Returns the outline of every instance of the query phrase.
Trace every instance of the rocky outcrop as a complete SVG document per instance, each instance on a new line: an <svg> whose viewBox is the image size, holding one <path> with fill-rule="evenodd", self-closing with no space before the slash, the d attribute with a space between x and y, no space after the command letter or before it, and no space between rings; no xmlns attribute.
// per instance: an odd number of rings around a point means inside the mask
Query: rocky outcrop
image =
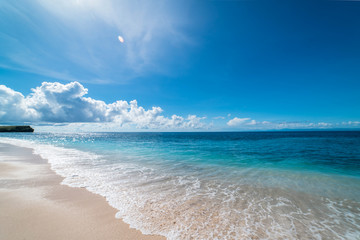
<svg viewBox="0 0 360 240"><path fill-rule="evenodd" d="M0 126L0 132L34 132L34 129L32 127L28 126Z"/></svg>

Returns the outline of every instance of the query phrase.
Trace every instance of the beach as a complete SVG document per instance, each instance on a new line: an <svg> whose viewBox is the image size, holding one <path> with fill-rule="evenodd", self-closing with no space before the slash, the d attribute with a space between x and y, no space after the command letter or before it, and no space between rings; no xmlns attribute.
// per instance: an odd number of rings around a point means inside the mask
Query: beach
<svg viewBox="0 0 360 240"><path fill-rule="evenodd" d="M174 240L185 239L360 239L360 170L359 165L360 147L360 132L260 132L256 133L3 133L0 138L0 236L9 239L165 239Z"/></svg>
<svg viewBox="0 0 360 240"><path fill-rule="evenodd" d="M157 240L166 238L159 236L144 235L139 231L131 228L120 219L115 218L116 210L107 203L104 197L91 193L83 188L72 188L68 186L60 184L63 178L53 172L50 167L47 161L39 156L34 154L32 149L0 143L0 238L9 240L26 239L139 239Z"/></svg>
<svg viewBox="0 0 360 240"><path fill-rule="evenodd" d="M326 1L268 1L234 0L177 1L85 0L56 1L46 0L0 0L0 168L0 240L107 240L111 239L222 240L360 240L360 46L360 0Z"/></svg>

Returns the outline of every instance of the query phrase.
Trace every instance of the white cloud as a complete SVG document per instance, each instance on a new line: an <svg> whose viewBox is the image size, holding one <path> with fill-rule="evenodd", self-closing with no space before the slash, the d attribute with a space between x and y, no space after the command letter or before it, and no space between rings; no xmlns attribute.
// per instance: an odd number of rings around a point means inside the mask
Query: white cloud
<svg viewBox="0 0 360 240"><path fill-rule="evenodd" d="M238 126L250 120L250 118L238 118L236 117L232 119L227 122L227 125L233 127Z"/></svg>
<svg viewBox="0 0 360 240"><path fill-rule="evenodd" d="M136 100L129 102L120 100L113 103L107 104L103 101L90 98L85 96L89 91L76 81L65 85L57 82L43 82L41 86L33 89L31 94L25 97L20 93L13 90L3 85L0 85L0 120L11 122L27 121L32 122L51 122L55 123L64 122L68 123L75 122L104 122L113 123L121 127L132 127L144 129L194 129L206 127L201 118L194 115L189 115L186 119L180 116L174 115L170 118L160 115L164 111L159 107L153 107L147 110L137 104Z"/></svg>
<svg viewBox="0 0 360 240"><path fill-rule="evenodd" d="M299 121L295 122L277 122L263 121L259 121L249 118L238 118L236 117L227 122L227 126L234 128L244 130L280 130L287 129L291 130L300 129L323 129L342 128L346 128L359 127L360 123L359 121L349 121L340 123L318 122Z"/></svg>
<svg viewBox="0 0 360 240"><path fill-rule="evenodd" d="M167 131L176 130L184 130L209 129L214 127L204 122L205 117L198 117L195 115L189 115L185 117L174 115L167 117L163 115L163 111L161 107L153 107L149 109L142 108L135 99L129 102L121 100L108 104L103 101L94 99L86 96L88 91L83 85L77 82L72 82L67 84L63 84L55 82L43 82L41 86L32 89L32 93L26 96L3 85L0 85L0 122L6 123L30 122L44 129L54 130L54 128L79 130L86 131L93 131L93 129L100 131L124 130L131 131L135 129ZM241 118L235 117L227 122L227 126L234 129L243 130L270 130L293 129L320 129L343 128L354 128L359 127L360 121L345 121L340 123L322 122L290 122L262 121L249 118ZM225 126L218 126L221 130ZM43 123L52 123L48 124L43 125Z"/></svg>
<svg viewBox="0 0 360 240"><path fill-rule="evenodd" d="M360 125L360 121L347 121L349 122L344 122L341 124L345 125L349 125L356 126Z"/></svg>
<svg viewBox="0 0 360 240"><path fill-rule="evenodd" d="M271 125L268 125L274 129L324 129L333 127L333 124L331 123L319 122L320 123L308 122L283 122L279 123L268 123Z"/></svg>
<svg viewBox="0 0 360 240"><path fill-rule="evenodd" d="M256 120L252 120L249 122L245 124L250 125L256 125L257 123L257 121Z"/></svg>
<svg viewBox="0 0 360 240"><path fill-rule="evenodd" d="M33 109L27 107L27 104L24 97L21 93L15 91L3 85L0 85L0 120L9 120L11 119L15 121L22 121L28 119L34 119L38 118L38 113Z"/></svg>

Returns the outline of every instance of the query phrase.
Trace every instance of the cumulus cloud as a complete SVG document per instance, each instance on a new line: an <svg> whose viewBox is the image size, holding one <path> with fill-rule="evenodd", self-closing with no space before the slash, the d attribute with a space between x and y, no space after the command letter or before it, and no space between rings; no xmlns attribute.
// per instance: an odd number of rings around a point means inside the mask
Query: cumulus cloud
<svg viewBox="0 0 360 240"><path fill-rule="evenodd" d="M0 85L0 119L3 120L9 120L11 119L15 121L20 121L26 119L34 119L38 118L38 114L37 114L36 110L27 107L27 105L24 96L20 93L13 90L3 85Z"/></svg>
<svg viewBox="0 0 360 240"><path fill-rule="evenodd" d="M250 125L256 125L257 123L257 121L256 120L252 120L249 122L245 124Z"/></svg>
<svg viewBox="0 0 360 240"><path fill-rule="evenodd" d="M136 99L130 102L121 100L111 103L106 103L103 101L87 97L88 91L83 85L77 82L72 82L67 84L63 84L56 82L44 82L39 86L31 90L33 92L27 96L3 85L0 85L0 122L5 123L26 122L30 122L44 129L54 130L54 128L71 129L75 131L93 131L94 128L100 131L131 131L135 128L150 131L158 129L160 131L166 131L186 129L190 130L201 129L209 129L215 126L205 123L205 117L199 117L195 115L189 115L186 117L175 115L168 117L163 115L163 111L161 107L154 107L147 109L139 105ZM320 129L343 128L356 128L360 126L360 121L347 121L338 123L334 122L313 122L305 121L301 122L271 121L256 120L248 117L243 118L235 117L227 122L227 126L233 129L242 130L270 130L293 129ZM216 126L221 130L225 126ZM213 119L224 119L221 116Z"/></svg>
<svg viewBox="0 0 360 240"><path fill-rule="evenodd" d="M43 82L41 86L32 89L32 93L25 97L20 93L0 84L0 121L15 122L23 121L36 122L68 123L77 122L108 122L115 123L119 126L133 126L137 128L148 129L195 129L205 127L205 124L200 120L204 119L191 114L186 118L180 116L174 115L169 118L162 115L163 110L159 107L153 107L147 110L138 105L137 101L135 100L129 102L120 100L113 103L108 104L103 101L84 96L89 92L84 86L77 82L72 82L68 84L63 84L56 82Z"/></svg>
<svg viewBox="0 0 360 240"><path fill-rule="evenodd" d="M246 122L247 121L248 121L252 118L238 118L236 117L232 119L227 122L227 125L233 127L238 126Z"/></svg>

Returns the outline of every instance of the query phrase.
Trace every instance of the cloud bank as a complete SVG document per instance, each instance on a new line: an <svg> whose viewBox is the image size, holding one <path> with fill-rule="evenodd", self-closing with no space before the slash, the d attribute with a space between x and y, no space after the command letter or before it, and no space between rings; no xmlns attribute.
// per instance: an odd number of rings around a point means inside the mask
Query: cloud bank
<svg viewBox="0 0 360 240"><path fill-rule="evenodd" d="M294 130L299 129L325 129L348 128L358 128L360 125L360 121L333 122L320 122L300 121L290 122L282 121L280 122L276 121L272 122L268 121L258 121L254 119L248 118L241 118L235 117L226 123L231 129L242 130L277 130L290 129Z"/></svg>
<svg viewBox="0 0 360 240"><path fill-rule="evenodd" d="M0 121L5 122L48 122L52 123L97 122L107 122L116 123L117 126L126 127L130 126L143 129L193 129L204 128L205 124L200 120L204 119L191 114L186 118L181 116L173 115L169 118L162 115L163 110L159 107L153 107L147 110L138 105L137 101L135 100L129 102L121 100L108 104L103 101L84 96L89 92L82 84L76 82L72 82L68 84L63 84L56 82L43 82L41 86L32 89L32 93L26 97L19 92L14 91L4 85L0 85Z"/></svg>
<svg viewBox="0 0 360 240"><path fill-rule="evenodd" d="M238 131L245 130L247 131L293 129L323 129L346 128L358 128L360 125L360 121L328 122L319 122L301 121L297 122L275 121L262 121L253 119L249 117L235 117L226 122L221 123L224 125L213 125L213 123L206 123L205 117L199 117L195 115L189 115L186 117L175 115L168 117L163 115L163 111L161 107L153 107L149 109L139 106L137 100L129 101L119 100L112 103L106 103L103 101L87 97L88 91L83 85L76 81L67 84L63 84L56 82L44 82L39 86L33 89L31 94L25 96L21 93L9 88L4 85L0 85L0 123L18 123L29 122L34 125L40 127L46 131L55 131L61 129L65 131L99 131L132 131L136 129L147 130L151 131L155 130L164 131L180 131L187 130L191 131L200 130L227 130ZM224 121L226 117L214 117L220 121Z"/></svg>

